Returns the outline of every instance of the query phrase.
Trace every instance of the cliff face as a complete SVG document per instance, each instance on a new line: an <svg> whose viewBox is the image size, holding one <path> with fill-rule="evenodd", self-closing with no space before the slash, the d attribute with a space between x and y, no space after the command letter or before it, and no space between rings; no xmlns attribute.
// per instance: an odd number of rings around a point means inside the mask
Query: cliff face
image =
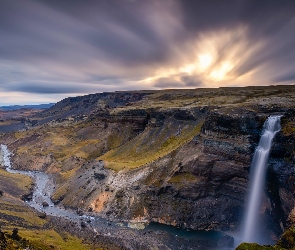
<svg viewBox="0 0 295 250"><path fill-rule="evenodd" d="M282 114L282 130L275 138L269 164L268 178L261 214L268 222L267 226L274 236L279 235L286 226L294 222L295 214L294 188L295 114L294 100L295 87L286 94L285 85L281 87L261 87L229 89L180 90L125 93L109 93L66 99L46 111L31 118L34 124L25 131L1 135L1 142L8 144L9 148L14 151L14 166L18 168L37 169L53 173L57 186L53 200L69 207L86 209L111 218L139 222L156 222L194 229L236 230L240 224L246 201L246 193L252 156L260 138L264 122L270 114Z"/></svg>
<svg viewBox="0 0 295 250"><path fill-rule="evenodd" d="M246 193L251 156L258 141L262 126L265 117L258 116L253 112L242 114L225 114L215 111L208 111L205 115L200 132L191 140L165 156L134 171L133 175L141 173L147 173L140 179L116 191L119 192L110 203L106 211L108 215L141 221L145 220L180 226L184 228L203 229L217 229L228 230L236 228L239 224L242 216Z"/></svg>

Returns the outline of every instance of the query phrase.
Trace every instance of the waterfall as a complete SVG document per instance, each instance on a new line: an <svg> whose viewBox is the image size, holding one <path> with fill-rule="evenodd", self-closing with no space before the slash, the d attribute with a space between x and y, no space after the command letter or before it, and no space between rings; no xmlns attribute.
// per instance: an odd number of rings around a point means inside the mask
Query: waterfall
<svg viewBox="0 0 295 250"><path fill-rule="evenodd" d="M242 238L242 242L257 242L257 243L261 240L259 235L260 235L259 211L261 207L261 201L263 196L263 192L265 187L265 179L267 167L268 159L273 139L276 134L281 128L280 123L280 116L270 116L264 124L264 129L258 146L255 151L251 167L251 171L249 195L248 204L247 204L244 228Z"/></svg>

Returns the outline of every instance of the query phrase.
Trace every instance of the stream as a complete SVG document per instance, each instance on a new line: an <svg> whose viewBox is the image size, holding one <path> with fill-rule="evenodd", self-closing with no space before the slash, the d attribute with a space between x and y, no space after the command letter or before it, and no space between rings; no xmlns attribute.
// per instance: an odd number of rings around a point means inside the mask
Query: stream
<svg viewBox="0 0 295 250"><path fill-rule="evenodd" d="M80 222L83 220L87 221L92 224L95 228L97 226L101 227L104 225L108 226L111 224L107 220L99 217L93 216L83 215L81 216L70 210L67 210L54 205L50 198L54 190L54 184L52 180L48 174L42 172L34 171L28 171L18 170L12 169L10 158L11 154L8 149L6 145L1 144L1 150L3 154L3 164L6 168L6 171L13 174L19 174L26 175L34 179L35 185L33 196L31 201L26 201L30 206L34 208L40 212L44 212L49 215L66 218L72 221L76 222ZM43 202L47 202L48 206L43 207ZM111 226L115 226L114 222L113 225Z"/></svg>
<svg viewBox="0 0 295 250"><path fill-rule="evenodd" d="M18 170L12 169L10 158L11 154L6 145L1 144L0 152L2 151L3 164L6 168L6 171L13 174L20 174L30 176L35 181L33 196L31 201L26 201L26 203L40 212L44 212L48 215L65 218L74 222L81 223L81 220L85 222L95 231L104 228L127 228L129 223L123 222L118 223L109 221L108 220L97 216L79 215L74 211L68 210L55 205L50 198L54 190L54 184L50 175L43 172ZM157 223L151 223L142 231L149 232L147 231L160 232L166 232L175 237L183 238L189 240L211 241L216 242L226 234L222 232L210 231L187 230ZM43 207L43 202L47 202L48 206ZM212 248L209 249L216 249L216 247Z"/></svg>

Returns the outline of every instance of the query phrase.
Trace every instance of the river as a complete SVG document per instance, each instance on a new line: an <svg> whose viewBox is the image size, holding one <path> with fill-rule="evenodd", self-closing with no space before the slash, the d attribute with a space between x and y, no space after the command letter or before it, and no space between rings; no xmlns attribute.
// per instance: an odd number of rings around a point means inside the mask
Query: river
<svg viewBox="0 0 295 250"><path fill-rule="evenodd" d="M43 172L33 171L25 171L12 169L10 158L11 154L8 149L6 145L1 144L1 149L3 156L3 164L6 168L7 172L15 174L20 174L29 176L34 179L35 185L32 200L27 202L30 206L41 212L45 212L48 216L49 215L66 218L72 221L79 222L84 220L89 222L94 227L99 226L100 227L104 225L108 226L112 223L100 217L95 216L83 215L81 216L73 211L62 208L54 205L50 198L54 190L54 184L52 180L51 176ZM47 202L48 206L43 207L43 202Z"/></svg>
<svg viewBox="0 0 295 250"><path fill-rule="evenodd" d="M6 145L1 144L2 158L3 158L2 163L6 168L7 173L20 174L29 176L34 179L35 185L32 200L26 203L40 212L44 212L48 215L65 218L78 223L85 222L95 231L105 228L119 229L128 227L128 223L124 222L116 223L97 216L83 215L79 215L75 212L55 205L50 198L54 190L54 184L50 175L43 172L33 171L26 171L13 169L10 158L11 154ZM205 231L187 230L161 224L157 223L152 223L143 230L145 231L162 232L164 231L175 237L183 238L189 240L211 241L216 243L221 237L225 236L225 233L213 231ZM43 202L47 202L48 206L43 207ZM205 248L208 249L216 249L215 247Z"/></svg>

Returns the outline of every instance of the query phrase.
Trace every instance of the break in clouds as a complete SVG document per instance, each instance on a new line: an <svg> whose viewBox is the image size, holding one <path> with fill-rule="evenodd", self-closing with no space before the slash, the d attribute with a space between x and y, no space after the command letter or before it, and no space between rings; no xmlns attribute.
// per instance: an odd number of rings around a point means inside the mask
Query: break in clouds
<svg viewBox="0 0 295 250"><path fill-rule="evenodd" d="M295 1L247 0L206 1L180 0L151 0L147 1L135 0L90 0L86 1L74 0L69 1L51 0L0 0L0 98L2 103L12 103L47 102L56 101L66 96L106 91L142 89L183 88L254 85L285 84L293 84L295 79L295 32Z"/></svg>

